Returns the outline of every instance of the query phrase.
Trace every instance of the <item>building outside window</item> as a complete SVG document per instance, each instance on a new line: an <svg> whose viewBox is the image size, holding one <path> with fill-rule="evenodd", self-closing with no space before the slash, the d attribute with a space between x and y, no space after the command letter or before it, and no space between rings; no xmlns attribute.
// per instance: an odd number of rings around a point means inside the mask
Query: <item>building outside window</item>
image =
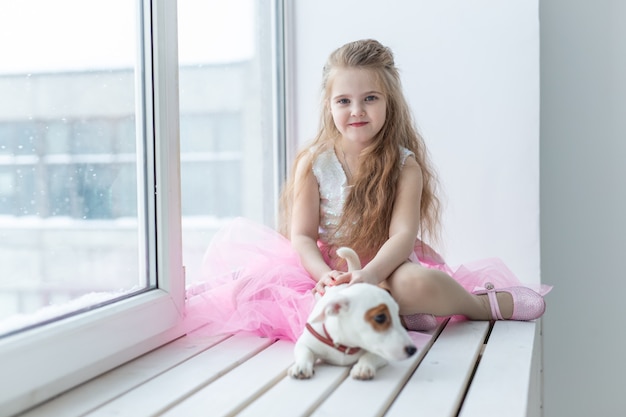
<svg viewBox="0 0 626 417"><path fill-rule="evenodd" d="M277 151L276 111L275 106L277 67L275 51L278 45L271 30L276 18L276 2L265 0L241 0L225 2L216 0L178 0L179 42L181 183L183 257L187 282L192 283L207 272L201 270L202 256L214 233L228 220L240 215L272 226L274 221L277 197Z"/></svg>

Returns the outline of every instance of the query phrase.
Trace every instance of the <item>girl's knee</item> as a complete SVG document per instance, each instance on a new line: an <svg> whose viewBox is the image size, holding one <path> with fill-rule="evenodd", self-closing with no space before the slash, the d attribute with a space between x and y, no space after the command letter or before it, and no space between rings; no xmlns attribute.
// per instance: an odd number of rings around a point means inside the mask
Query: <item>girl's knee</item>
<svg viewBox="0 0 626 417"><path fill-rule="evenodd" d="M439 293L443 272L417 266L413 268L406 268L397 270L389 279L390 289L396 299L401 298L409 297L414 300L419 299L431 299Z"/></svg>
<svg viewBox="0 0 626 417"><path fill-rule="evenodd" d="M439 316L446 316L454 313L455 306L455 302L450 301L454 296L454 291L450 291L448 284L453 280L450 276L441 271L424 268L420 266L398 269L389 280L389 285L391 293L398 303L400 307L400 314L409 314L422 313L433 314Z"/></svg>

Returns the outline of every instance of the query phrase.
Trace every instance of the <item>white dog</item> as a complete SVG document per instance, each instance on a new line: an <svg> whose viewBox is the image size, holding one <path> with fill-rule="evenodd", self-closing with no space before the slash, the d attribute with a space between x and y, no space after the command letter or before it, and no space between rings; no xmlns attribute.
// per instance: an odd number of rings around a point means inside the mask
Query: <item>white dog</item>
<svg viewBox="0 0 626 417"><path fill-rule="evenodd" d="M387 291L375 285L362 283L350 285L345 284L327 288L326 292L316 304L308 319L306 328L295 344L295 362L288 372L291 377L308 380L314 373L314 364L318 358L328 363L336 365L354 365L351 370L352 378L364 380L371 379L375 376L376 371L390 360L400 360L408 358L418 351L400 321L398 305ZM361 269L359 258L353 250L348 248L339 248L336 253L347 261L349 271Z"/></svg>

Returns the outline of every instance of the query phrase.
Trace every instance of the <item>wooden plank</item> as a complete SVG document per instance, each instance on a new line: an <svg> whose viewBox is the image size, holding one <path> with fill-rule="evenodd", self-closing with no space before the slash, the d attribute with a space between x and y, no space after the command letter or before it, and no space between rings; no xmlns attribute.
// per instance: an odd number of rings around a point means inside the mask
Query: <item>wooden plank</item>
<svg viewBox="0 0 626 417"><path fill-rule="evenodd" d="M484 342L490 326L489 322L463 321L448 324L435 341L422 362L390 408L387 417L402 417L410 415L439 416L456 416Z"/></svg>
<svg viewBox="0 0 626 417"><path fill-rule="evenodd" d="M206 337L198 335L193 335L180 338L100 376L65 393L31 410L20 415L23 417L80 416L125 393L160 374L165 372L225 339L227 335Z"/></svg>
<svg viewBox="0 0 626 417"><path fill-rule="evenodd" d="M286 341L278 341L234 369L163 414L165 416L205 417L210 411L210 415L216 417L221 416L234 415L270 387L286 376L287 369L293 362L293 343Z"/></svg>
<svg viewBox="0 0 626 417"><path fill-rule="evenodd" d="M543 323L542 319L537 319L535 322L535 336L531 365L530 363L531 371L529 385L528 404L527 417L542 417L543 413L543 345L542 341L543 333Z"/></svg>
<svg viewBox="0 0 626 417"><path fill-rule="evenodd" d="M276 385L266 392L258 399L240 412L237 417L262 417L266 416L277 417L290 417L309 416L318 405L327 398L330 394L348 375L349 367L321 364L315 367L315 374L310 380L299 380L286 376Z"/></svg>
<svg viewBox="0 0 626 417"><path fill-rule="evenodd" d="M529 386L539 374L532 366L536 364L539 322L495 322L487 345L483 345L490 323L466 321L442 325L432 336L412 333L419 348L418 354L409 360L391 363L380 370L373 381L356 381L349 377L349 367L319 364L312 380L296 380L286 376L286 371L293 361L293 343L242 335L202 337L198 335L186 336L132 361L26 413L20 417L63 416L145 416L154 415L177 416L267 416L278 417L354 415L362 416L449 415L466 417L539 415L529 403ZM482 349L483 353L469 389L467 387Z"/></svg>
<svg viewBox="0 0 626 417"><path fill-rule="evenodd" d="M339 385L311 416L331 416L338 415L368 417L382 416L415 369L427 353L434 339L433 334L437 334L445 326L442 324L436 333L427 333L409 332L418 348L418 353L405 361L392 362L379 370L374 379L367 381L355 380L349 377Z"/></svg>
<svg viewBox="0 0 626 417"><path fill-rule="evenodd" d="M176 367L150 380L124 395L104 405L87 416L125 416L132 417L157 415L168 409L180 401L213 381L271 344L273 340L247 335L235 335L180 364Z"/></svg>
<svg viewBox="0 0 626 417"><path fill-rule="evenodd" d="M527 415L528 396L532 357L535 339L536 322L497 321L494 326L481 360L461 410L460 416L467 417L479 416L481 417L500 416L514 417Z"/></svg>

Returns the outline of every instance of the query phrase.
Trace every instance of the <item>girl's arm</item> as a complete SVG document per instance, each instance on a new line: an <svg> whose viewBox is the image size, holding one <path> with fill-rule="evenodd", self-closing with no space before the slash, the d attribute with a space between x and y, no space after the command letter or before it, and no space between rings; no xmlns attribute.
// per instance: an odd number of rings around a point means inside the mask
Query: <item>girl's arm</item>
<svg viewBox="0 0 626 417"><path fill-rule="evenodd" d="M311 169L310 156L301 158L296 168L292 211L291 218L291 232L290 237L293 247L299 254L303 266L311 275L315 281L319 281L324 275L329 273L331 269L325 262L317 245L320 217L320 197L318 183Z"/></svg>
<svg viewBox="0 0 626 417"><path fill-rule="evenodd" d="M414 158L407 158L400 175L397 194L395 199L389 231L389 239L385 242L376 255L363 269L349 274L351 283L362 282L368 282L374 284L378 284L388 278L394 270L408 259L413 250L419 230L420 218L420 207L423 184L423 179L420 167ZM347 277L342 276L336 280L343 282Z"/></svg>

